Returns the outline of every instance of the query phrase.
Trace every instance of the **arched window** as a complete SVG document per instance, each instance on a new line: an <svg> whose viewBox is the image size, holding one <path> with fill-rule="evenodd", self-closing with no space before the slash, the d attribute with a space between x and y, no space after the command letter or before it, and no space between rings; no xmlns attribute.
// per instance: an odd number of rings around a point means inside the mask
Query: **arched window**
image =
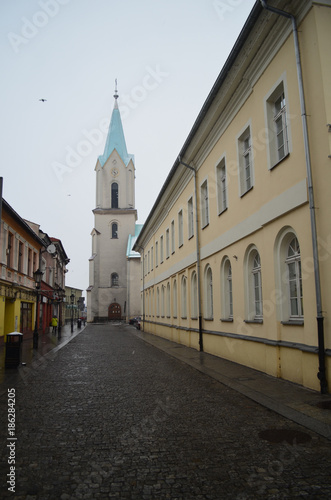
<svg viewBox="0 0 331 500"><path fill-rule="evenodd" d="M181 280L181 316L183 319L187 318L187 280L185 276L183 276Z"/></svg>
<svg viewBox="0 0 331 500"><path fill-rule="evenodd" d="M113 224L112 222L111 229L111 238L113 239L117 239L118 237L118 224L114 222Z"/></svg>
<svg viewBox="0 0 331 500"><path fill-rule="evenodd" d="M261 262L259 253L257 249L253 244L246 251L244 262L245 270L245 292L246 320L251 321L259 321L263 319L262 285Z"/></svg>
<svg viewBox="0 0 331 500"><path fill-rule="evenodd" d="M176 318L177 318L177 282L178 281L174 280L173 285L173 317Z"/></svg>
<svg viewBox="0 0 331 500"><path fill-rule="evenodd" d="M158 318L160 314L160 295L159 288L157 288L157 293L156 310L156 314Z"/></svg>
<svg viewBox="0 0 331 500"><path fill-rule="evenodd" d="M166 298L166 315L169 319L170 317L170 283L167 283Z"/></svg>
<svg viewBox="0 0 331 500"><path fill-rule="evenodd" d="M212 270L211 268L208 264L205 269L205 307L206 305L205 312L205 318L208 319L213 319L213 291L212 274Z"/></svg>
<svg viewBox="0 0 331 500"><path fill-rule="evenodd" d="M117 273L112 273L111 276L111 287L115 287L119 286L119 277Z"/></svg>
<svg viewBox="0 0 331 500"><path fill-rule="evenodd" d="M276 284L277 292L281 298L277 303L277 314L279 319L283 322L298 322L302 324L304 318L302 277L301 268L301 254L299 241L294 231L291 227L285 226L279 233L276 239L275 246Z"/></svg>
<svg viewBox="0 0 331 500"><path fill-rule="evenodd" d="M192 319L196 319L198 316L198 299L197 278L197 274L194 270L191 277L191 315Z"/></svg>
<svg viewBox="0 0 331 500"><path fill-rule="evenodd" d="M233 320L233 302L232 279L232 268L231 263L228 257L225 257L222 264L221 271L221 286L222 290L221 301L221 313L222 319L227 320Z"/></svg>
<svg viewBox="0 0 331 500"><path fill-rule="evenodd" d="M164 317L165 313L164 315L165 307L165 289L164 285L162 285L161 290L161 317Z"/></svg>
<svg viewBox="0 0 331 500"><path fill-rule="evenodd" d="M258 252L256 252L254 257L252 269L253 280L254 296L254 303L255 319L259 319L263 317L262 296L262 288L261 267L260 256Z"/></svg>
<svg viewBox="0 0 331 500"><path fill-rule="evenodd" d="M115 182L111 184L111 208L118 208L118 201L119 197L118 188L118 184Z"/></svg>
<svg viewBox="0 0 331 500"><path fill-rule="evenodd" d="M303 301L302 284L301 261L300 247L298 240L295 236L290 242L287 249L287 256L286 260L288 277L289 299L290 311L290 315L292 318L303 317Z"/></svg>

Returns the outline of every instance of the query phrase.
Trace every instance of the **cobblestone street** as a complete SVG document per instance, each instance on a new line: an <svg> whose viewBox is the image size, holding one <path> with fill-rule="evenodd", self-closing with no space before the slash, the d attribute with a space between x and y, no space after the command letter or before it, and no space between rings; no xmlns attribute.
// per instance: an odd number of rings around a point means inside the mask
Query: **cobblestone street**
<svg viewBox="0 0 331 500"><path fill-rule="evenodd" d="M329 440L279 415L138 338L132 326L90 325L61 349L43 359L36 368L22 367L17 375L14 385L6 384L15 389L16 428L15 455L15 492L8 491L5 481L9 473L7 419L8 396L2 391L1 400L2 458L2 485L1 498L24 499L148 499L290 499L297 498L318 499L331 498L331 449ZM278 443L276 430L284 431Z"/></svg>

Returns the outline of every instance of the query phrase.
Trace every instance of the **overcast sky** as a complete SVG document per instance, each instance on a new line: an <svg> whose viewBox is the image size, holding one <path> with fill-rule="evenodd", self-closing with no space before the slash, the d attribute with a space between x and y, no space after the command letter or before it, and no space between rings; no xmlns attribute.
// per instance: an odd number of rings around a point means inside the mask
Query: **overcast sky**
<svg viewBox="0 0 331 500"><path fill-rule="evenodd" d="M119 103L128 152L135 156L136 178L136 203L139 224L146 219L167 176L197 116L228 56L255 2L250 0L0 0L1 56L1 163L0 174L3 178L3 196L21 217L40 224L42 230L50 236L61 239L70 261L66 278L66 285L86 290L88 286L88 260L91 255L91 233L94 223L92 211L95 207L95 167L98 156L103 153L107 131L113 107L114 81L118 80Z"/></svg>

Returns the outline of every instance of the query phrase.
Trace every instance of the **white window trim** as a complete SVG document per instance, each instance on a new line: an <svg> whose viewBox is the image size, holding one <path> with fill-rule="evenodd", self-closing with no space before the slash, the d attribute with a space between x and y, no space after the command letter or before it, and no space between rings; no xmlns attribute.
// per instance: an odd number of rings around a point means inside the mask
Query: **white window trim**
<svg viewBox="0 0 331 500"><path fill-rule="evenodd" d="M266 128L266 145L268 170L272 169L285 158L292 150L292 143L290 121L290 108L287 83L286 72L284 72L267 93L264 98L264 112ZM273 144L274 128L274 118L270 103L275 102L273 95L282 84L285 98L286 108L286 120L287 142L287 151L283 159L277 160Z"/></svg>
<svg viewBox="0 0 331 500"><path fill-rule="evenodd" d="M236 141L238 164L238 179L239 197L243 196L247 193L253 188L255 183L254 176L254 149L252 129L252 124L250 119L236 136ZM250 150L249 154L250 160L250 187L247 188L246 183L245 166L244 162L243 149L243 145L246 137L250 137Z"/></svg>
<svg viewBox="0 0 331 500"><path fill-rule="evenodd" d="M188 198L187 202L188 224L188 239L191 239L193 236L194 238L194 211L195 211L193 195L192 195ZM192 209L190 212L190 205Z"/></svg>
<svg viewBox="0 0 331 500"><path fill-rule="evenodd" d="M217 198L217 207L218 215L222 214L228 207L228 196L227 173L227 167L226 154L224 153L218 160L215 165L215 176L216 180ZM219 172L222 167L224 162L224 167L225 173L224 177L225 183L225 204L224 199L222 185L219 181Z"/></svg>
<svg viewBox="0 0 331 500"><path fill-rule="evenodd" d="M209 204L210 206L209 193L209 188L208 177L207 177L201 182L200 187L200 209L201 223L201 227L202 229L208 226L210 222L210 209ZM204 187L206 184L207 190L207 197L204 197L203 194ZM207 204L206 202L205 200L207 200Z"/></svg>

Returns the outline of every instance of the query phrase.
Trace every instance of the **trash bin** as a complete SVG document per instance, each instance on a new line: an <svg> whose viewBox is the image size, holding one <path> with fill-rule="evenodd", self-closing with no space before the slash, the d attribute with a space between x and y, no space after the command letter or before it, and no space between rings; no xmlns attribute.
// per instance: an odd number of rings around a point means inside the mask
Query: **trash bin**
<svg viewBox="0 0 331 500"><path fill-rule="evenodd" d="M77 327L80 328L81 328L81 319L78 319L77 322Z"/></svg>
<svg viewBox="0 0 331 500"><path fill-rule="evenodd" d="M5 368L15 368L20 365L21 355L21 349L23 338L23 334L18 332L14 332L7 334L6 341Z"/></svg>

